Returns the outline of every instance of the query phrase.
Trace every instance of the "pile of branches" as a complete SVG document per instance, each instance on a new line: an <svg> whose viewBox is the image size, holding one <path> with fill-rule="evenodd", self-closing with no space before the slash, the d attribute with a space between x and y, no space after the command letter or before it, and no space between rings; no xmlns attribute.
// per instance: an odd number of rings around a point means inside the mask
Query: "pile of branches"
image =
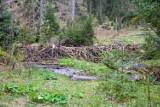
<svg viewBox="0 0 160 107"><path fill-rule="evenodd" d="M134 50L138 48L138 46L130 46L114 45L110 45L104 46L105 45L101 46L92 46L86 47L88 46L78 47L68 47L64 46L54 47L50 46L46 47L42 46L29 46L23 47L24 52L26 53L26 57L25 61L37 62L41 60L48 59L58 58L67 57L73 58L82 59L90 61L97 62L101 60L101 55L100 57L99 53L104 52L106 52L110 50L115 49L121 50L124 49L126 51Z"/></svg>

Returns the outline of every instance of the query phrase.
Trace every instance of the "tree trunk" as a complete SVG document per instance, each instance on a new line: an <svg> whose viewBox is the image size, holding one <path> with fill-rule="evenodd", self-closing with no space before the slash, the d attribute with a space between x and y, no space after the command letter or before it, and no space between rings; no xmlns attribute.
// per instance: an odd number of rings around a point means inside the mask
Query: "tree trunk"
<svg viewBox="0 0 160 107"><path fill-rule="evenodd" d="M75 0L72 0L72 13L71 20L74 21L75 17Z"/></svg>
<svg viewBox="0 0 160 107"><path fill-rule="evenodd" d="M157 28L157 34L159 38L160 36L160 27Z"/></svg>
<svg viewBox="0 0 160 107"><path fill-rule="evenodd" d="M43 0L40 0L40 36L42 32L42 28L43 16Z"/></svg>
<svg viewBox="0 0 160 107"><path fill-rule="evenodd" d="M9 9L11 6L11 2L12 1L8 0L8 5Z"/></svg>
<svg viewBox="0 0 160 107"><path fill-rule="evenodd" d="M99 0L99 12L100 22L102 25L102 2L103 1Z"/></svg>
<svg viewBox="0 0 160 107"><path fill-rule="evenodd" d="M33 34L35 31L34 32L35 26L35 5L34 0L32 0L32 22L33 20L32 24L33 24L32 26L33 30Z"/></svg>

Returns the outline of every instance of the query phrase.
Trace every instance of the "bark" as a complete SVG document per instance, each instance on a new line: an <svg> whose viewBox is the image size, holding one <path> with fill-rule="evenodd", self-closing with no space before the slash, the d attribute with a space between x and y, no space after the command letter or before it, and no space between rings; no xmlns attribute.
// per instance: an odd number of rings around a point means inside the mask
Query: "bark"
<svg viewBox="0 0 160 107"><path fill-rule="evenodd" d="M33 26L33 31L34 33L35 23L35 5L34 0L32 0L32 17L33 23L32 28Z"/></svg>
<svg viewBox="0 0 160 107"><path fill-rule="evenodd" d="M99 11L100 23L102 23L102 2L103 1L99 0Z"/></svg>
<svg viewBox="0 0 160 107"><path fill-rule="evenodd" d="M75 17L75 0L72 0L72 13L71 20L74 21Z"/></svg>
<svg viewBox="0 0 160 107"><path fill-rule="evenodd" d="M12 1L8 0L8 5L9 9L11 6L11 2Z"/></svg>
<svg viewBox="0 0 160 107"><path fill-rule="evenodd" d="M42 29L43 17L43 0L40 0L40 34L41 36Z"/></svg>
<svg viewBox="0 0 160 107"><path fill-rule="evenodd" d="M160 36L160 27L158 28L157 29L157 34L159 38Z"/></svg>

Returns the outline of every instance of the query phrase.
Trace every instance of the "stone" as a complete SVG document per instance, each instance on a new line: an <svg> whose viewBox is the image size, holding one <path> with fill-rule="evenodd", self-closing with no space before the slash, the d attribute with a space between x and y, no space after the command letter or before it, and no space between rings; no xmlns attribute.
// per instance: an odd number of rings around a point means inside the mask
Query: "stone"
<svg viewBox="0 0 160 107"><path fill-rule="evenodd" d="M97 80L97 77L95 76L85 76L77 75L73 75L71 79L72 80L77 80L86 81L93 80Z"/></svg>
<svg viewBox="0 0 160 107"><path fill-rule="evenodd" d="M131 80L134 81L142 80L146 80L146 76L144 75L138 74L134 74L136 75L131 76Z"/></svg>
<svg viewBox="0 0 160 107"><path fill-rule="evenodd" d="M131 80L135 81L140 79L140 76L137 74L133 76L132 75Z"/></svg>

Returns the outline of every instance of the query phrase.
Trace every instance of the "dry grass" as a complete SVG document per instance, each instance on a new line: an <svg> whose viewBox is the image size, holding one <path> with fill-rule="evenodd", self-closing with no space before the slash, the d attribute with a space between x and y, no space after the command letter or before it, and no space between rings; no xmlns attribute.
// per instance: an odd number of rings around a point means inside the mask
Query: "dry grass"
<svg viewBox="0 0 160 107"><path fill-rule="evenodd" d="M116 35L115 31L113 29L109 30L106 30L100 27L96 27L98 28L95 28L95 33L97 40L98 44L109 45L109 44L113 44L119 42L121 42L127 45L132 45L143 44L144 42L144 36L139 36L145 33L144 31L137 30L133 29L132 31L132 28L124 29L119 31L118 35Z"/></svg>

